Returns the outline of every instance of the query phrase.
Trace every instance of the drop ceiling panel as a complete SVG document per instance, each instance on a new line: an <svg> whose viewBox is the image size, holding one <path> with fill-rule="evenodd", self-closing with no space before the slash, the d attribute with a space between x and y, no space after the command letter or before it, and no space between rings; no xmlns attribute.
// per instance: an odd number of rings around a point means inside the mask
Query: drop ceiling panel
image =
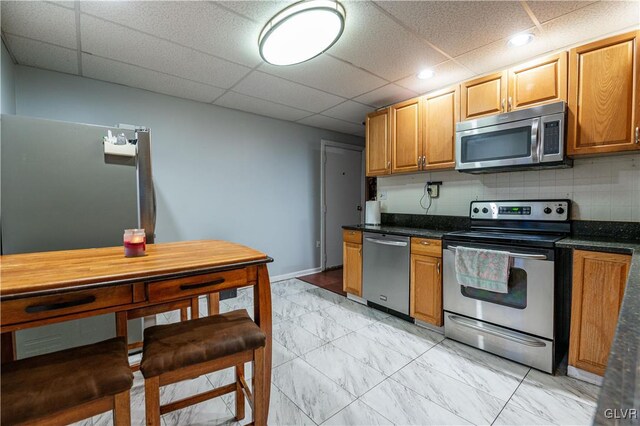
<svg viewBox="0 0 640 426"><path fill-rule="evenodd" d="M378 107L386 106L391 104L397 102L411 98L417 95L417 93L393 84L389 84L387 85L355 98L355 100L364 104L371 105L377 108Z"/></svg>
<svg viewBox="0 0 640 426"><path fill-rule="evenodd" d="M299 123L311 126L316 127L333 130L339 132L351 134L358 132L362 126L318 114L303 119L298 121Z"/></svg>
<svg viewBox="0 0 640 426"><path fill-rule="evenodd" d="M237 13L255 21L260 25L260 31L268 21L269 20L282 9L295 2L296 1L270 1L267 0L263 1L220 1L216 3Z"/></svg>
<svg viewBox="0 0 640 426"><path fill-rule="evenodd" d="M208 2L179 2L129 1L125 2L113 1L81 2L81 11L114 22L218 56L228 60L252 67L261 62L256 46L260 30L259 26L235 14Z"/></svg>
<svg viewBox="0 0 640 426"><path fill-rule="evenodd" d="M82 39L82 47L85 52L154 70L222 88L229 88L250 71L249 68L207 55L121 26L85 15L81 17Z"/></svg>
<svg viewBox="0 0 640 426"><path fill-rule="evenodd" d="M638 27L640 23L640 1L600 1L543 24L544 36L543 41L552 49L596 39L614 32L631 27Z"/></svg>
<svg viewBox="0 0 640 426"><path fill-rule="evenodd" d="M371 74L327 55L323 55L301 64L282 67L275 66L265 63L260 67L261 71L332 93L347 98L351 98L385 85L386 81Z"/></svg>
<svg viewBox="0 0 640 426"><path fill-rule="evenodd" d="M344 32L340 40L328 50L328 53L366 69L379 76L391 81L403 78L411 72L417 72L423 68L433 66L446 60L444 56L432 48L425 42L402 28L370 2L347 2L345 5L347 18Z"/></svg>
<svg viewBox="0 0 640 426"><path fill-rule="evenodd" d="M225 107L253 113L260 115L286 120L295 121L313 114L312 113L283 105L278 104L263 100L253 97L229 91L218 99L215 104Z"/></svg>
<svg viewBox="0 0 640 426"><path fill-rule="evenodd" d="M276 77L258 71L254 71L239 83L233 90L240 93L257 97L266 100L313 112L319 112L332 107L343 101L343 98Z"/></svg>
<svg viewBox="0 0 640 426"><path fill-rule="evenodd" d="M459 55L531 27L533 23L519 2L515 1L381 1L379 5L432 43L452 56Z"/></svg>
<svg viewBox="0 0 640 426"><path fill-rule="evenodd" d="M48 69L65 73L78 74L78 51L16 36L7 35L6 37L9 48L14 55L18 64Z"/></svg>
<svg viewBox="0 0 640 426"><path fill-rule="evenodd" d="M347 121L357 124L361 124L365 119L366 115L374 110L373 107L349 100L330 109L323 112L322 114L330 117Z"/></svg>
<svg viewBox="0 0 640 426"><path fill-rule="evenodd" d="M450 60L434 67L433 70L435 74L432 78L424 80L417 79L417 74L413 74L407 78L397 81L397 85L404 87L421 94L433 90L445 87L452 84L471 78L474 74L468 69Z"/></svg>
<svg viewBox="0 0 640 426"><path fill-rule="evenodd" d="M636 26L640 23L640 2L626 2L604 1L595 3L550 21L542 25L543 33L534 28L530 30L536 37L532 43L521 47L510 47L506 38L456 58L461 63L479 74L488 72L503 68L573 45L582 43L586 40L598 38L627 27Z"/></svg>
<svg viewBox="0 0 640 426"><path fill-rule="evenodd" d="M526 2L540 23L543 23L589 5L595 2L591 1L558 1L536 0L532 1L530 0Z"/></svg>
<svg viewBox="0 0 640 426"><path fill-rule="evenodd" d="M82 58L83 64L83 75L90 78L107 81L132 87L139 88L163 94L209 103L222 94L225 90L141 68L135 66L97 57L91 55L83 54Z"/></svg>
<svg viewBox="0 0 640 426"><path fill-rule="evenodd" d="M18 1L2 1L0 4L2 17L1 21L3 32L27 37L73 49L77 49L76 34L75 11L42 2Z"/></svg>

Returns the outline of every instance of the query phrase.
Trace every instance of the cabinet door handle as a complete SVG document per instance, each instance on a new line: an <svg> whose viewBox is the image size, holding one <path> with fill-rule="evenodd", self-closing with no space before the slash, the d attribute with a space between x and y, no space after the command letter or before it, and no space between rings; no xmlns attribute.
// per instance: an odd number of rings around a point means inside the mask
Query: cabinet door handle
<svg viewBox="0 0 640 426"><path fill-rule="evenodd" d="M31 305L26 307L25 310L28 313L37 313L55 310L68 308L78 306L95 302L96 297L92 295L79 299L62 302L40 305Z"/></svg>
<svg viewBox="0 0 640 426"><path fill-rule="evenodd" d="M501 112L505 112L505 99L503 98L501 102Z"/></svg>
<svg viewBox="0 0 640 426"><path fill-rule="evenodd" d="M423 155L422 159L423 167L426 167L426 155Z"/></svg>
<svg viewBox="0 0 640 426"><path fill-rule="evenodd" d="M388 161L387 166L387 168L390 168L391 167L391 163L392 162Z"/></svg>
<svg viewBox="0 0 640 426"><path fill-rule="evenodd" d="M202 288L207 287L213 285L221 284L225 282L225 278L220 278L209 282L196 284L184 284L180 286L180 290L190 290Z"/></svg>
<svg viewBox="0 0 640 426"><path fill-rule="evenodd" d="M635 129L635 142L636 144L640 143L640 127L637 126Z"/></svg>
<svg viewBox="0 0 640 426"><path fill-rule="evenodd" d="M437 265L437 274L440 275L440 262L438 262Z"/></svg>
<svg viewBox="0 0 640 426"><path fill-rule="evenodd" d="M421 244L424 245L430 245L431 243L427 241L421 241Z"/></svg>
<svg viewBox="0 0 640 426"><path fill-rule="evenodd" d="M508 100L508 111L511 111L512 107L512 97L509 97Z"/></svg>

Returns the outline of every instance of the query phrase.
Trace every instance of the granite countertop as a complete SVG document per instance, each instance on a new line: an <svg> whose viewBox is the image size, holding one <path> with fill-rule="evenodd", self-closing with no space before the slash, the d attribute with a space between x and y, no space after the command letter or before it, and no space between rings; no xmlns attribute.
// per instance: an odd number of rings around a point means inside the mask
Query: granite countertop
<svg viewBox="0 0 640 426"><path fill-rule="evenodd" d="M416 237L437 239L441 239L444 234L451 231L430 229L385 225L351 225L343 226L343 229L356 230L385 234L389 234L412 237Z"/></svg>

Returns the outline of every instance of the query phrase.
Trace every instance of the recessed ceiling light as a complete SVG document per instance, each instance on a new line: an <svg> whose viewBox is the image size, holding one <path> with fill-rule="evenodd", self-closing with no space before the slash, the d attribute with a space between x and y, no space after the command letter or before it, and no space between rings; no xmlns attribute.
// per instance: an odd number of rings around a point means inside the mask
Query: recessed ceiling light
<svg viewBox="0 0 640 426"><path fill-rule="evenodd" d="M513 47L518 47L523 46L529 43L534 40L534 35L530 33L523 33L515 35L514 36L510 38L508 44Z"/></svg>
<svg viewBox="0 0 640 426"><path fill-rule="evenodd" d="M417 75L417 78L423 80L431 78L434 76L434 71L429 69L425 70L420 71Z"/></svg>
<svg viewBox="0 0 640 426"><path fill-rule="evenodd" d="M260 54L265 61L274 65L291 65L307 61L323 53L339 39L344 29L345 21L345 9L340 3L330 0L310 0L296 3L284 9L273 17L266 25L259 36L259 46Z"/></svg>

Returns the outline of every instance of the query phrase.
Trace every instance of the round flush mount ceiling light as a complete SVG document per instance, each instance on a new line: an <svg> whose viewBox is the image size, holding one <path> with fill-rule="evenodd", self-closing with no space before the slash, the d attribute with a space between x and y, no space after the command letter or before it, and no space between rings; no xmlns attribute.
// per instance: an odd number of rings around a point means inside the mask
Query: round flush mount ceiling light
<svg viewBox="0 0 640 426"><path fill-rule="evenodd" d="M330 0L307 0L289 6L277 14L266 24L259 37L259 46L260 54L265 61L274 65L289 65L301 63L311 59L326 51L340 38L345 26L345 9L340 3Z"/></svg>
<svg viewBox="0 0 640 426"><path fill-rule="evenodd" d="M421 80L425 80L433 77L435 73L434 72L433 70L428 69L420 71L417 75L417 78Z"/></svg>
<svg viewBox="0 0 640 426"><path fill-rule="evenodd" d="M510 38L508 44L513 47L519 47L528 44L533 41L534 37L534 35L530 33L520 33Z"/></svg>

